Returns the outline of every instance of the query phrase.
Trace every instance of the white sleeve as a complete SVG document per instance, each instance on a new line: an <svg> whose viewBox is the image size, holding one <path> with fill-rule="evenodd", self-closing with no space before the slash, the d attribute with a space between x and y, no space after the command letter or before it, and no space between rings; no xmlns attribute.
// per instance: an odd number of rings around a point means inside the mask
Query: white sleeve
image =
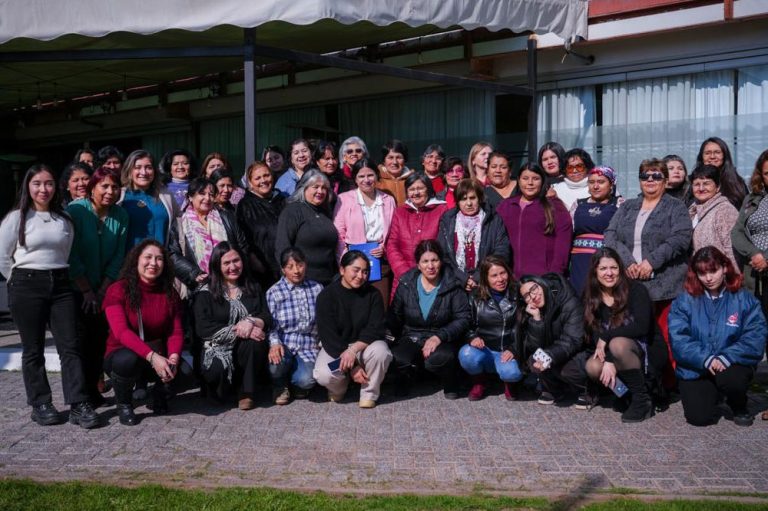
<svg viewBox="0 0 768 511"><path fill-rule="evenodd" d="M0 224L0 272L6 279L10 278L14 255L18 242L19 214L19 210L14 210L7 215Z"/></svg>

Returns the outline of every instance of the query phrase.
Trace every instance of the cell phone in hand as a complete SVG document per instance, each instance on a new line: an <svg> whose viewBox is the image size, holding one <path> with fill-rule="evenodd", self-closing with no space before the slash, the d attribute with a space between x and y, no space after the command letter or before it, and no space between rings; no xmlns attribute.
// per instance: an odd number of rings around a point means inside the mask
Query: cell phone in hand
<svg viewBox="0 0 768 511"><path fill-rule="evenodd" d="M340 357L331 361L327 364L330 371L335 375L340 375L342 372L340 368L341 358L342 357Z"/></svg>
<svg viewBox="0 0 768 511"><path fill-rule="evenodd" d="M546 353L545 351L540 348L538 348L534 353L532 357L534 360L540 363L543 369L547 369L550 367L552 360L551 356Z"/></svg>
<svg viewBox="0 0 768 511"><path fill-rule="evenodd" d="M628 388L626 386L623 381L622 381L616 376L612 390L616 396L620 398L628 392Z"/></svg>

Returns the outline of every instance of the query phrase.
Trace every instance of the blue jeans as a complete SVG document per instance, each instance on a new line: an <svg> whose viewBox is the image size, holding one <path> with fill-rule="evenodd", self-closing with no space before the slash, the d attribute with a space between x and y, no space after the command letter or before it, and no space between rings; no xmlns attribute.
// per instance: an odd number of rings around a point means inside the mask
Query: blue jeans
<svg viewBox="0 0 768 511"><path fill-rule="evenodd" d="M485 373L497 373L502 381L507 382L517 382L522 380L523 376L519 368L517 360L511 360L507 362L501 362L501 352L493 351L486 347L480 350L468 344L459 349L459 360L460 364L469 375L477 375Z"/></svg>
<svg viewBox="0 0 768 511"><path fill-rule="evenodd" d="M287 386L287 378L290 374L291 379L290 383L294 386L304 390L308 390L314 387L316 382L313 376L314 363L305 361L300 357L293 354L285 347L283 349L284 353L282 359L279 364L269 364L269 368L274 387L279 388L283 388Z"/></svg>

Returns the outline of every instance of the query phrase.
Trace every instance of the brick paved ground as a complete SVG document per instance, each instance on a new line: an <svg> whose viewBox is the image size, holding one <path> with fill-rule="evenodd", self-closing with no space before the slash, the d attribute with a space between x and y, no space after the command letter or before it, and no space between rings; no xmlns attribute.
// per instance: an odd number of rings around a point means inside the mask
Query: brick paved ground
<svg viewBox="0 0 768 511"><path fill-rule="evenodd" d="M508 403L496 394L480 402L448 401L427 383L418 389L420 395L396 402L387 398L374 410L360 410L352 399L342 404L303 400L284 407L266 406L247 412L211 405L192 390L171 400L171 415L160 417L146 415L140 425L130 428L119 425L111 407L100 409L110 424L87 432L69 424L43 428L30 422L20 372L0 372L0 477L29 477L41 480L107 480L125 483L158 482L190 486L261 485L299 489L462 492L478 489L554 493L615 487L626 487L667 494L691 494L728 491L768 493L768 424L758 420L752 428L740 428L725 420L709 428L695 428L684 424L680 403L639 425L624 425L610 408L597 408L588 413L571 408L538 405L535 401ZM756 412L768 407L768 395L753 394L750 407ZM52 375L56 404L61 403L60 376ZM136 410L143 415L149 412L142 406Z"/></svg>

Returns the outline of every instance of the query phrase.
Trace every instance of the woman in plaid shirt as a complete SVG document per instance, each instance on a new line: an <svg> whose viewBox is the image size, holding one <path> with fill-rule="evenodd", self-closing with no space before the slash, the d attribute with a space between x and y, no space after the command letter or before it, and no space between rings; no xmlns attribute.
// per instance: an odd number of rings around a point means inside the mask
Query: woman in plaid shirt
<svg viewBox="0 0 768 511"><path fill-rule="evenodd" d="M301 250L291 246L281 253L280 261L283 277L266 292L267 303L274 320L274 327L270 333L269 367L273 383L273 397L276 404L283 405L290 403L291 393L288 383L288 377L294 389L292 394L296 398L305 398L315 383L312 373L319 349L315 313L315 303L318 295L323 288L318 282L305 279L306 267L306 258Z"/></svg>

